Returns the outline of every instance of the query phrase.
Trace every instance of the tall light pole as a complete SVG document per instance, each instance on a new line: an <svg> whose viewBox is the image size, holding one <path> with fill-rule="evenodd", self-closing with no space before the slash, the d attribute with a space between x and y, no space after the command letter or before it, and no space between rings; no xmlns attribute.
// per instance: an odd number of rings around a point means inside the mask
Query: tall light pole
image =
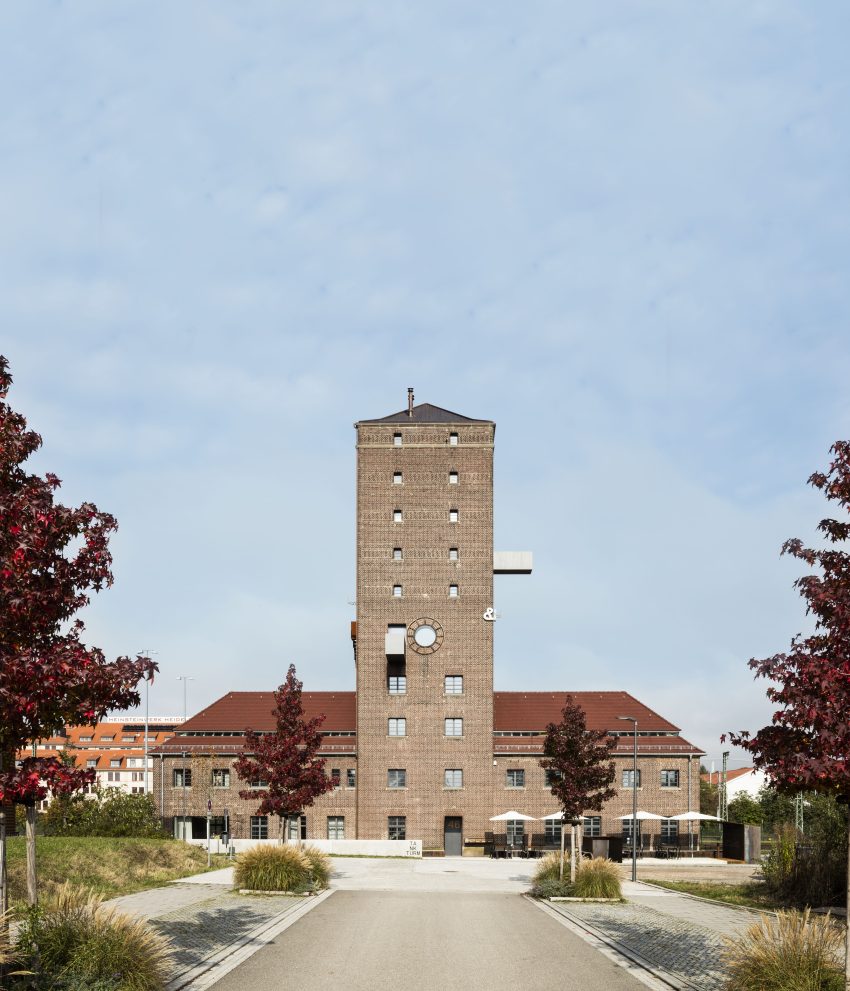
<svg viewBox="0 0 850 991"><path fill-rule="evenodd" d="M186 754L185 745L182 756L182 812L181 821L182 839L186 841ZM183 722L185 723L187 719L187 690L188 682L195 679L191 676L177 676L177 680L183 681Z"/></svg>
<svg viewBox="0 0 850 991"><path fill-rule="evenodd" d="M149 783L148 779L149 767L149 688L152 677L152 673L148 672L145 676L145 719L144 742L144 793L146 796L149 792ZM152 652L148 649L139 652L140 656L145 656L149 659Z"/></svg>
<svg viewBox="0 0 850 991"><path fill-rule="evenodd" d="M633 803L632 829L631 834L632 856L632 881L637 882L637 837L636 833L637 827L637 718L630 716L618 716L619 720L629 721L633 723L633 777L632 781Z"/></svg>

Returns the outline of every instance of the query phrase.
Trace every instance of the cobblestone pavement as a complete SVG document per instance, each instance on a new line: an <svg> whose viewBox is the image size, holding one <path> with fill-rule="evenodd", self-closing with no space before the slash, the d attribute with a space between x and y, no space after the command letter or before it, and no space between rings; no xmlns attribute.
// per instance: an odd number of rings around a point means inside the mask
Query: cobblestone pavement
<svg viewBox="0 0 850 991"><path fill-rule="evenodd" d="M757 913L710 904L630 882L624 886L625 904L551 903L551 907L573 921L586 924L598 933L619 944L661 969L704 991L719 991L725 981L725 972L720 958L725 936L740 933L760 918Z"/></svg>

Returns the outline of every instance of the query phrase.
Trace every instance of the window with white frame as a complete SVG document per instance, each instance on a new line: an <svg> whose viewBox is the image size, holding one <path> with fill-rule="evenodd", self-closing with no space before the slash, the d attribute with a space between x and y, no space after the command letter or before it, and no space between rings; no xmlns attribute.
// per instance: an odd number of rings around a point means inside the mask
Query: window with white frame
<svg viewBox="0 0 850 991"><path fill-rule="evenodd" d="M388 719L388 735L392 737L402 737L406 736L406 717L392 717Z"/></svg>
<svg viewBox="0 0 850 991"><path fill-rule="evenodd" d="M402 554L402 548L398 547L393 547L392 557L394 561L400 561L403 559Z"/></svg>
<svg viewBox="0 0 850 991"><path fill-rule="evenodd" d="M583 835L591 837L601 837L601 816L587 816L583 818Z"/></svg>
<svg viewBox="0 0 850 991"><path fill-rule="evenodd" d="M444 773L444 787L451 789L459 789L463 787L463 773L462 769L446 769Z"/></svg>
<svg viewBox="0 0 850 991"><path fill-rule="evenodd" d="M458 471L451 471L449 474L449 484L458 484Z"/></svg>
<svg viewBox="0 0 850 991"><path fill-rule="evenodd" d="M661 772L661 779L660 783L662 788L678 788L680 784L679 771L678 769L663 769Z"/></svg>
<svg viewBox="0 0 850 991"><path fill-rule="evenodd" d="M403 514L401 509L393 509L393 522L402 522L403 518Z"/></svg>
<svg viewBox="0 0 850 991"><path fill-rule="evenodd" d="M622 835L625 842L630 843L633 832L633 821L630 818L622 820Z"/></svg>
<svg viewBox="0 0 850 991"><path fill-rule="evenodd" d="M458 547L449 547L449 561L458 561L459 558L458 553Z"/></svg>
<svg viewBox="0 0 850 991"><path fill-rule="evenodd" d="M396 664L392 665L388 665L388 694L393 695L401 695L406 694L406 669L404 664Z"/></svg>
<svg viewBox="0 0 850 991"><path fill-rule="evenodd" d="M448 737L459 737L463 736L463 718L450 717L444 719L444 735Z"/></svg>
<svg viewBox="0 0 850 991"><path fill-rule="evenodd" d="M268 839L268 816L250 816L250 836L251 840Z"/></svg>
<svg viewBox="0 0 850 991"><path fill-rule="evenodd" d="M450 584L449 587L449 594L448 592L450 598L454 598L458 597L458 585L454 584Z"/></svg>
<svg viewBox="0 0 850 991"><path fill-rule="evenodd" d="M633 789L634 787L641 788L641 772L639 768L636 773L636 784L635 781L635 771L632 769L628 769L622 771L622 789Z"/></svg>
<svg viewBox="0 0 850 991"><path fill-rule="evenodd" d="M403 476L402 472L398 471L393 473L393 484L399 485L403 484Z"/></svg>
<svg viewBox="0 0 850 991"><path fill-rule="evenodd" d="M191 787L192 781L192 772L190 768L174 768L172 780L174 787Z"/></svg>
<svg viewBox="0 0 850 991"><path fill-rule="evenodd" d="M388 838L391 840L406 840L406 817L397 815L388 817Z"/></svg>
<svg viewBox="0 0 850 991"><path fill-rule="evenodd" d="M249 789L256 790L265 789L269 787L269 781L261 778L254 778L249 781Z"/></svg>
<svg viewBox="0 0 850 991"><path fill-rule="evenodd" d="M213 788L228 788L230 785L230 770L223 768L217 768L212 770L211 775L211 783Z"/></svg>
<svg viewBox="0 0 850 991"><path fill-rule="evenodd" d="M117 767L121 767L121 759L110 759L109 766L114 768Z"/></svg>
<svg viewBox="0 0 850 991"><path fill-rule="evenodd" d="M545 839L547 843L560 843L562 823L561 820L546 819L545 821L544 830Z"/></svg>
<svg viewBox="0 0 850 991"><path fill-rule="evenodd" d="M661 840L665 842L676 842L679 834L679 822L671 818L666 818L661 820L660 829Z"/></svg>
<svg viewBox="0 0 850 991"><path fill-rule="evenodd" d="M120 782L121 778L121 771L107 771L107 780L110 782Z"/></svg>
<svg viewBox="0 0 850 991"><path fill-rule="evenodd" d="M344 816L327 816L327 838L330 840L341 840L345 839Z"/></svg>
<svg viewBox="0 0 850 991"><path fill-rule="evenodd" d="M393 442L394 446L402 446L402 433L394 433L393 438Z"/></svg>
<svg viewBox="0 0 850 991"><path fill-rule="evenodd" d="M387 780L387 788L406 788L406 769L388 769Z"/></svg>
<svg viewBox="0 0 850 991"><path fill-rule="evenodd" d="M80 736L80 739L79 737L80 742L92 742L93 737L90 735L86 735L88 736Z"/></svg>
<svg viewBox="0 0 850 991"><path fill-rule="evenodd" d="M132 743L135 742L136 737L133 735L128 736L122 736L121 739L122 742Z"/></svg>
<svg viewBox="0 0 850 991"><path fill-rule="evenodd" d="M131 771L131 781L137 782L144 781L144 777L145 775L144 771Z"/></svg>
<svg viewBox="0 0 850 991"><path fill-rule="evenodd" d="M140 786L135 786L131 787L131 794L144 794L144 787Z"/></svg>
<svg viewBox="0 0 850 991"><path fill-rule="evenodd" d="M463 676L459 675L445 675L444 692L448 695L459 695L463 694Z"/></svg>
<svg viewBox="0 0 850 991"><path fill-rule="evenodd" d="M455 432L451 432L449 435L449 444L452 446L457 446L458 442L458 434Z"/></svg>
<svg viewBox="0 0 850 991"><path fill-rule="evenodd" d="M508 820L506 824L506 830L507 842L512 845L516 846L522 843L524 832L524 820Z"/></svg>
<svg viewBox="0 0 850 991"><path fill-rule="evenodd" d="M88 759L86 762L86 768L96 768L98 763L97 759Z"/></svg>
<svg viewBox="0 0 850 991"><path fill-rule="evenodd" d="M110 742L114 741L114 735L105 735L100 738L101 742Z"/></svg>
<svg viewBox="0 0 850 991"><path fill-rule="evenodd" d="M459 520L459 513L457 509L449 509L449 523L457 523Z"/></svg>
<svg viewBox="0 0 850 991"><path fill-rule="evenodd" d="M525 769L506 769L506 788L525 788Z"/></svg>
<svg viewBox="0 0 850 991"><path fill-rule="evenodd" d="M402 597L402 585L398 584L393 586L392 593L394 597Z"/></svg>

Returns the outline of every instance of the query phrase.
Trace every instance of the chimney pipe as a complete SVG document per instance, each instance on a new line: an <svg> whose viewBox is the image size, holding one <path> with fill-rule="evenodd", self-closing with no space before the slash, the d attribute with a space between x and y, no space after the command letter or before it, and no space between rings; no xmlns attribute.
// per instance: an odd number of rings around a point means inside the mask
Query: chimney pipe
<svg viewBox="0 0 850 991"><path fill-rule="evenodd" d="M412 387L408 387L407 391L408 395L408 409L407 414L409 417L413 417L414 391Z"/></svg>

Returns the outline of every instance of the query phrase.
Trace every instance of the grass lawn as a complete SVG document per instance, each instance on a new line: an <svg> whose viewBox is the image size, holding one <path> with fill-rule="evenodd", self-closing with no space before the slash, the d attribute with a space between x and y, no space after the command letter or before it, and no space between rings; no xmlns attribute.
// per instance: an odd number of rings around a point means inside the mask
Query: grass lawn
<svg viewBox="0 0 850 991"><path fill-rule="evenodd" d="M52 837L38 836L36 849L39 895L48 897L66 881L91 888L108 898L158 886L179 878L207 871L207 852L174 839L152 839L77 837ZM26 896L26 857L24 837L11 837L8 841L8 868L11 903L24 903ZM212 869L230 865L225 856L213 854Z"/></svg>
<svg viewBox="0 0 850 991"><path fill-rule="evenodd" d="M766 909L780 909L784 907L777 903L768 893L765 885L760 882L730 883L658 880L650 878L641 878L648 882L665 888L705 898L747 907Z"/></svg>

